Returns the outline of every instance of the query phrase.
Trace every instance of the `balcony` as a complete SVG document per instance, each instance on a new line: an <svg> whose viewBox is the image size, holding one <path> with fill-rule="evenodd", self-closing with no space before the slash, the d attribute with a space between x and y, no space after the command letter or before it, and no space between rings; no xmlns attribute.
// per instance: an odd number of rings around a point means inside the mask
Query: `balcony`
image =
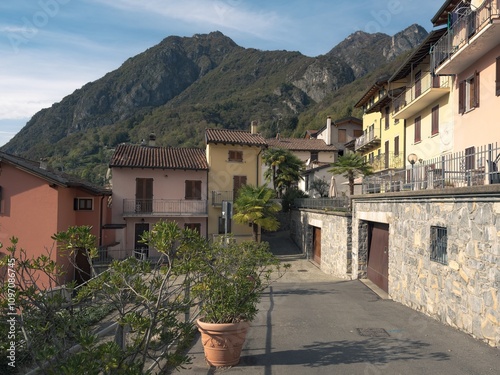
<svg viewBox="0 0 500 375"><path fill-rule="evenodd" d="M378 146L381 144L380 135L380 128L375 128L373 124L368 129L364 131L364 134L356 139L355 144L355 151L363 152L369 150Z"/></svg>
<svg viewBox="0 0 500 375"><path fill-rule="evenodd" d="M181 200L159 199L124 199L123 204L123 217L135 217L139 216L160 217L170 216L174 217L185 216L207 216L208 214L207 200Z"/></svg>
<svg viewBox="0 0 500 375"><path fill-rule="evenodd" d="M233 191L212 191L212 206L222 206L222 202L225 201L233 201Z"/></svg>
<svg viewBox="0 0 500 375"><path fill-rule="evenodd" d="M437 76L427 73L420 80L416 82L394 100L394 111L393 118L398 119L407 119L417 114L425 108L433 104L441 97L449 93L450 91L450 77L444 76L443 77Z"/></svg>
<svg viewBox="0 0 500 375"><path fill-rule="evenodd" d="M373 172L377 172L390 169L400 169L404 168L404 155L401 153L396 154L394 153L382 153L368 160L368 164L372 165Z"/></svg>
<svg viewBox="0 0 500 375"><path fill-rule="evenodd" d="M497 46L500 39L500 15L499 4L500 0L485 0L481 6L474 10L468 9L462 13L449 29L431 49L431 70L439 75L458 74L464 70L495 47Z"/></svg>

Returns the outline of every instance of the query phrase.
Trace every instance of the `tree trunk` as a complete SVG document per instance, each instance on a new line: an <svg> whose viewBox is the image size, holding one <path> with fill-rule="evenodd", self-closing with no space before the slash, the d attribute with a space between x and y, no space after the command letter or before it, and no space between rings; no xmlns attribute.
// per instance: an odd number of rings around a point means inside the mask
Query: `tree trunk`
<svg viewBox="0 0 500 375"><path fill-rule="evenodd" d="M259 228L257 224L253 223L252 225L253 233L253 238L254 242L259 242L258 239L258 228Z"/></svg>

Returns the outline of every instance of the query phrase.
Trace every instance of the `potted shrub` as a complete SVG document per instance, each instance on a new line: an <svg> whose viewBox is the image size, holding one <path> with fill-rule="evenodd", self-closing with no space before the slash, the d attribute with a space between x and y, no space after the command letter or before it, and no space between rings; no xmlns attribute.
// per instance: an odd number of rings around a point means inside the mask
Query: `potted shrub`
<svg viewBox="0 0 500 375"><path fill-rule="evenodd" d="M220 367L236 365L239 361L242 348L250 322L254 319L258 311L257 306L263 292L271 282L282 276L289 265L281 265L279 260L270 252L268 243L245 242L238 244L230 240L227 244L210 244L201 254L198 260L198 265L201 271L201 278L192 288L192 293L200 302L200 317L196 323L200 332L207 362L212 366Z"/></svg>

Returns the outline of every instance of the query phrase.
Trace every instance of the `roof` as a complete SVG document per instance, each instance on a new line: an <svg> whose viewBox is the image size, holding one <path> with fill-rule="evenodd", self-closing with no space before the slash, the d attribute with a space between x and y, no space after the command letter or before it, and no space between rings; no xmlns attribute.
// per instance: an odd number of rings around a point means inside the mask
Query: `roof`
<svg viewBox="0 0 500 375"><path fill-rule="evenodd" d="M394 99L394 98L399 96L406 88L405 86L391 90L387 91L385 95L383 96L376 102L370 107L366 110L367 115L368 113L381 112L383 108L391 103Z"/></svg>
<svg viewBox="0 0 500 375"><path fill-rule="evenodd" d="M434 26L440 26L448 23L448 13L452 12L461 2L463 0L446 0L439 10L438 11L431 20Z"/></svg>
<svg viewBox="0 0 500 375"><path fill-rule="evenodd" d="M362 119L357 118L352 116L347 116L349 117L340 118L342 119L332 121L332 125L337 127L344 123L349 123L351 122L362 126L363 122ZM318 130L317 129L317 133L320 133L326 130L326 123L323 127Z"/></svg>
<svg viewBox="0 0 500 375"><path fill-rule="evenodd" d="M360 100L356 103L354 107L357 108L362 107L365 103L369 101L372 96L376 93L382 88L384 87L384 84L387 84L389 78L388 76L380 79L375 82L365 93Z"/></svg>
<svg viewBox="0 0 500 375"><path fill-rule="evenodd" d="M273 138L267 140L268 147L286 149L293 151L328 151L333 152L337 150L336 146L330 145L326 145L324 140L312 138L307 139L305 138L282 138L279 139Z"/></svg>
<svg viewBox="0 0 500 375"><path fill-rule="evenodd" d="M405 61L399 68L391 77L388 81L395 81L408 76L411 73L412 67L418 65L426 56L430 54L430 49L442 36L446 32L447 28L443 28L431 31L420 45Z"/></svg>
<svg viewBox="0 0 500 375"><path fill-rule="evenodd" d="M237 145L260 146L267 146L266 140L259 134L252 134L251 132L240 130L218 129L206 129L205 134L205 139L207 144L212 143L217 144L217 143Z"/></svg>
<svg viewBox="0 0 500 375"><path fill-rule="evenodd" d="M5 162L10 164L19 169L43 179L53 184L69 188L78 188L86 191L89 193L96 195L111 195L111 190L105 188L94 184L63 172L62 172L51 169L40 168L40 163L27 159L0 151L0 162Z"/></svg>
<svg viewBox="0 0 500 375"><path fill-rule="evenodd" d="M206 155L204 150L196 148L184 148L158 147L128 144L121 144L116 149L110 161L110 167L144 168L161 169L174 169L197 170L208 170L208 164L206 159Z"/></svg>

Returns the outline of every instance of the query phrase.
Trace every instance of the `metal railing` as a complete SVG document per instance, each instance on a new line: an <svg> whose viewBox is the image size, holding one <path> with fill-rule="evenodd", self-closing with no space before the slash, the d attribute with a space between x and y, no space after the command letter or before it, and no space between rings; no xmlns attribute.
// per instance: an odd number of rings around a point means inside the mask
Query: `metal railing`
<svg viewBox="0 0 500 375"><path fill-rule="evenodd" d="M377 126L377 128L373 125L372 125L367 129L365 130L363 135L357 138L356 139L355 144L355 148L356 150L373 142L375 143L375 142L379 143L380 141L380 130Z"/></svg>
<svg viewBox="0 0 500 375"><path fill-rule="evenodd" d="M311 209L332 210L347 210L349 206L349 197L336 197L334 198L302 198L294 200L294 206L297 208L307 208Z"/></svg>
<svg viewBox="0 0 500 375"><path fill-rule="evenodd" d="M128 215L141 215L145 214L158 215L180 216L205 215L208 213L207 200L182 200L160 199L123 199L123 214Z"/></svg>
<svg viewBox="0 0 500 375"><path fill-rule="evenodd" d="M146 248L138 249L109 249L105 247L98 248L98 257L91 260L94 265L109 265L112 261L117 260L123 260L130 257L134 257L140 260L157 261L159 257L158 253L154 250ZM153 251L155 255L152 256Z"/></svg>
<svg viewBox="0 0 500 375"><path fill-rule="evenodd" d="M212 196L212 205L215 206L221 206L223 201L233 201L233 191L213 191L211 192Z"/></svg>
<svg viewBox="0 0 500 375"><path fill-rule="evenodd" d="M415 190L427 190L495 184L500 184L500 174L499 170L500 156L500 148L499 143L478 147L472 147L464 151L445 155L440 157L416 163L412 166L407 166L405 170L394 171L394 170L371 176L363 178L362 193L380 193Z"/></svg>
<svg viewBox="0 0 500 375"><path fill-rule="evenodd" d="M433 72L443 63L464 46L468 44L471 39L482 29L491 22L493 17L497 17L500 15L499 8L499 0L485 0L477 9L463 8L463 11L449 29L436 43L432 48L431 53L431 69Z"/></svg>
<svg viewBox="0 0 500 375"><path fill-rule="evenodd" d="M384 153L380 154L368 159L368 163L372 166L374 172L383 170L388 169L400 169L404 167L404 155L401 153L395 154L393 151L388 153Z"/></svg>
<svg viewBox="0 0 500 375"><path fill-rule="evenodd" d="M430 90L434 88L450 88L450 77L446 76L433 76L429 71L420 79L419 83L414 83L397 97L395 98L394 103L394 109L393 114L397 113L406 107L412 104L415 100L424 95Z"/></svg>

